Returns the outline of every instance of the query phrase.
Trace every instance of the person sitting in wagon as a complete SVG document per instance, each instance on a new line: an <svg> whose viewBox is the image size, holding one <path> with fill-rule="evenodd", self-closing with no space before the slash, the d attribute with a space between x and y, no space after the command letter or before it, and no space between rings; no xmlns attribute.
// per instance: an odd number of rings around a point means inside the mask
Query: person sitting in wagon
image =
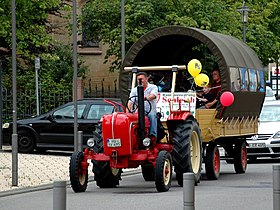
<svg viewBox="0 0 280 210"><path fill-rule="evenodd" d="M205 104L205 106L207 109L216 108L217 104L218 101L221 94L221 81L220 74L218 68L214 68L213 72L212 73L212 80L210 93L213 95L214 99L214 100Z"/></svg>
<svg viewBox="0 0 280 210"><path fill-rule="evenodd" d="M203 92L198 92L196 97L197 99L196 103L197 103L196 107L199 108L206 108L205 105L207 103L211 102L215 99L211 92L209 91L211 90L210 85L208 85L203 88Z"/></svg>

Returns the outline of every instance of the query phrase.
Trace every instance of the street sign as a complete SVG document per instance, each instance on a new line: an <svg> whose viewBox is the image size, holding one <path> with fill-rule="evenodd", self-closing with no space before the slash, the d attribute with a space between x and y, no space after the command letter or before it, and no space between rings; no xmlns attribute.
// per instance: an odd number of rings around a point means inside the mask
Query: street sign
<svg viewBox="0 0 280 210"><path fill-rule="evenodd" d="M40 69L40 59L41 58L37 57L35 59L35 69Z"/></svg>

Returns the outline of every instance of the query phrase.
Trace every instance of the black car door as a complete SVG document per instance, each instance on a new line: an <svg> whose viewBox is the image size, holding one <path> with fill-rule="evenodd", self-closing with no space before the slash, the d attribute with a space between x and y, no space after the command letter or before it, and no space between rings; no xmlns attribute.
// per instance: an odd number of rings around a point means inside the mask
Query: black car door
<svg viewBox="0 0 280 210"><path fill-rule="evenodd" d="M61 108L54 111L51 117L52 118L52 122L46 127L42 127L40 135L41 143L51 145L55 145L61 147L72 147L74 144L74 104L70 104L67 106L65 106ZM78 110L77 114L78 118L78 124L80 124L82 120L83 114L85 110L86 106L86 104L78 104Z"/></svg>

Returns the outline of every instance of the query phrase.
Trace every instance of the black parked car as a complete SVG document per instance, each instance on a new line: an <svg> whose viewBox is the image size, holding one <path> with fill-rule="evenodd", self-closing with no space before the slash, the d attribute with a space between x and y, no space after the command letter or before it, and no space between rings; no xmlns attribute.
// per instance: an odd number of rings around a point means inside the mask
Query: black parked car
<svg viewBox="0 0 280 210"><path fill-rule="evenodd" d="M18 125L18 148L19 152L27 153L31 152L35 149L39 151L44 151L48 149L63 150L73 150L74 146L74 102L70 102L47 113L31 118L19 120L17 121ZM88 99L78 100L77 105L78 109L77 113L78 121L78 130L83 132L83 144L86 145L87 140L92 137L92 134L101 117L105 114L114 112L114 105L105 102L104 99L97 99ZM3 126L3 134L4 144L11 145L11 137L13 130L12 123L5 123ZM109 99L118 103L116 106L117 111L124 111L120 99Z"/></svg>

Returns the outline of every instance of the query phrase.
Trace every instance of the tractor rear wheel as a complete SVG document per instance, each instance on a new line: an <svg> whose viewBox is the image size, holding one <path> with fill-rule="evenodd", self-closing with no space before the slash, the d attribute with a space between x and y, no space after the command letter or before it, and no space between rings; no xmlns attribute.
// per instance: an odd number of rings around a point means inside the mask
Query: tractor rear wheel
<svg viewBox="0 0 280 210"><path fill-rule="evenodd" d="M234 149L234 166L236 173L240 174L241 173L245 173L245 172L247 168L247 152L246 145L245 141L241 141L241 142L236 143Z"/></svg>
<svg viewBox="0 0 280 210"><path fill-rule="evenodd" d="M145 181L154 181L155 179L155 169L153 165L154 164L147 162L149 163L145 163L141 165L142 174Z"/></svg>
<svg viewBox="0 0 280 210"><path fill-rule="evenodd" d="M95 178L96 184L96 185L100 187L101 188L113 188L119 185L119 181L121 178L121 169L111 168L110 166L110 162L92 160L93 166L94 180ZM101 125L97 125L95 130L93 134L93 137L96 143L94 150L95 153L103 153L104 151L103 141L102 136L102 132Z"/></svg>
<svg viewBox="0 0 280 210"><path fill-rule="evenodd" d="M74 152L71 157L70 162L69 170L70 174L70 180L72 188L74 192L83 192L86 190L88 182L88 169L84 170L83 171L82 165L83 159L84 161L84 156L83 152Z"/></svg>
<svg viewBox="0 0 280 210"><path fill-rule="evenodd" d="M214 143L210 143L207 147L206 152L205 163L206 175L209 180L217 180L219 176L220 172L220 159L219 150L216 144Z"/></svg>
<svg viewBox="0 0 280 210"><path fill-rule="evenodd" d="M169 152L163 150L159 152L156 163L155 176L155 182L156 188L158 192L164 192L168 191L171 185L172 173L172 160L171 156Z"/></svg>
<svg viewBox="0 0 280 210"><path fill-rule="evenodd" d="M180 186L183 186L183 173L189 172L194 173L195 181L196 185L199 181L201 176L202 154L202 142L200 130L197 123L195 119L187 119L186 122L176 124L173 131L173 136L174 146L172 154L173 156L173 162L175 167L176 177Z"/></svg>

